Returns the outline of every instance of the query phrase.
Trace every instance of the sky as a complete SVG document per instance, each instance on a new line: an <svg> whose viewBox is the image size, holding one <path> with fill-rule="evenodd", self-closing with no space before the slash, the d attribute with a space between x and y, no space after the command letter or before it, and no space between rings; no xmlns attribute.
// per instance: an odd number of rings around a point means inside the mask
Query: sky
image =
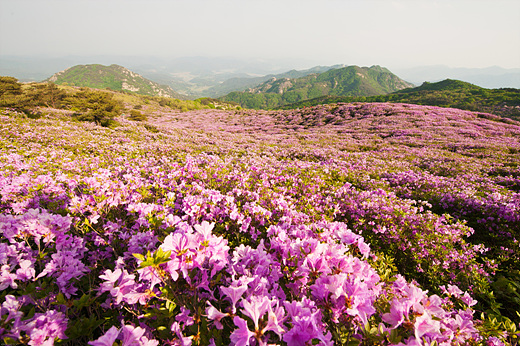
<svg viewBox="0 0 520 346"><path fill-rule="evenodd" d="M520 68L520 1L516 0L82 0L0 0L0 56L81 56L104 55L175 57L201 56L294 61L295 65L327 65L340 64L365 66L378 65L397 68L433 65L446 65L452 67L482 68L492 66Z"/></svg>

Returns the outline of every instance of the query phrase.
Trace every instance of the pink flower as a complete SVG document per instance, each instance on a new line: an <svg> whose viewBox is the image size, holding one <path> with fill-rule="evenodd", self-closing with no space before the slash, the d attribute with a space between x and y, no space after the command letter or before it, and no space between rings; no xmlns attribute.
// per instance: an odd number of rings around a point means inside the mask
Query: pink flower
<svg viewBox="0 0 520 346"><path fill-rule="evenodd" d="M390 308L390 312L382 315L382 320L385 322L390 324L392 329L396 328L404 322L404 316L405 308L404 304L398 301L394 300L391 305Z"/></svg>
<svg viewBox="0 0 520 346"><path fill-rule="evenodd" d="M238 329L235 329L230 336L231 341L237 346L245 346L250 345L249 339L254 336L254 333L249 330L247 326L247 322L243 319L237 316L235 316L233 320Z"/></svg>
<svg viewBox="0 0 520 346"><path fill-rule="evenodd" d="M21 330L26 331L30 338L29 345L33 346L46 345L52 345L55 338L66 339L65 331L67 328L67 319L63 313L54 310L50 310L44 313L36 313L32 319L21 328Z"/></svg>
<svg viewBox="0 0 520 346"><path fill-rule="evenodd" d="M209 302L207 302L208 307L206 308L206 312L208 319L213 320L217 329L223 329L223 326L221 322L220 323L221 319L230 315L227 313L223 313L221 312L217 309Z"/></svg>
<svg viewBox="0 0 520 346"><path fill-rule="evenodd" d="M263 334L268 331L273 331L281 337L285 330L281 324L283 321L285 312L283 308L278 306L274 309L273 309L271 304L269 304L268 309L268 318L266 326L262 329L261 333Z"/></svg>
<svg viewBox="0 0 520 346"><path fill-rule="evenodd" d="M91 341L87 344L94 346L112 346L119 334L119 330L114 326L112 326L104 335L97 339L93 341Z"/></svg>
<svg viewBox="0 0 520 346"><path fill-rule="evenodd" d="M136 346L140 346L141 344L140 340L144 335L145 331L143 328L139 327L135 327L131 325L125 325L121 328L121 332L122 346L131 346L135 345Z"/></svg>
<svg viewBox="0 0 520 346"><path fill-rule="evenodd" d="M432 319L431 314L425 313L420 316L416 318L414 326L415 328L415 337L419 340L426 334L438 334L440 331L440 322Z"/></svg>
<svg viewBox="0 0 520 346"><path fill-rule="evenodd" d="M131 293L135 293L134 289L135 283L134 279L136 275L130 275L126 270L116 269L113 273L110 269L106 269L104 274L99 276L100 279L105 280L100 286L99 290L102 292L109 291L111 295L115 298L116 304L120 304L127 294Z"/></svg>
<svg viewBox="0 0 520 346"><path fill-rule="evenodd" d="M243 313L252 319L255 325L255 330L259 331L259 320L267 311L271 302L267 297L263 296L262 297L252 296L250 299L251 302L244 300L242 302L244 308Z"/></svg>
<svg viewBox="0 0 520 346"><path fill-rule="evenodd" d="M247 291L248 287L245 283L244 285L236 286L232 285L228 287L222 287L220 288L223 294L224 294L230 298L232 303L232 312L235 313L236 311L236 305L237 301L241 298L244 292Z"/></svg>

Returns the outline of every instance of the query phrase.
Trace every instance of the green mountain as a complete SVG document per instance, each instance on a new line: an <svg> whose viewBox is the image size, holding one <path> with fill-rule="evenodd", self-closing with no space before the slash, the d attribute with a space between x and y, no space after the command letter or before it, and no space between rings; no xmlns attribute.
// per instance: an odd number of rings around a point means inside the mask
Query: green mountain
<svg viewBox="0 0 520 346"><path fill-rule="evenodd" d="M271 109L292 103L326 95L339 96L369 96L386 94L414 86L402 80L387 69L379 66L365 67L349 66L342 68L329 70L322 73L314 73L298 78L278 78L274 77L244 92L233 92L223 97L225 101L238 103L243 107L256 109L263 108Z"/></svg>
<svg viewBox="0 0 520 346"><path fill-rule="evenodd" d="M448 91L453 90L458 91L463 90L468 91L485 90L485 88L480 87L476 85L466 82L458 80L449 79L445 79L445 80L433 83L429 82L425 82L421 85L417 87L405 89L401 90L395 93L401 94L408 93L413 93L423 91L429 91L427 92L436 91Z"/></svg>
<svg viewBox="0 0 520 346"><path fill-rule="evenodd" d="M97 64L90 64L88 65L77 65L55 74L46 80L59 85L67 85L103 89L107 88L118 91L129 91L139 94L153 96L172 97L185 100L185 96L175 92L168 86L160 85L141 76L121 66L115 64L108 66Z"/></svg>
<svg viewBox="0 0 520 346"><path fill-rule="evenodd" d="M204 91L204 93L212 97L221 97L233 91L245 91L258 85L273 79L293 78L300 78L312 74L322 73L334 69L345 67L344 65L336 65L332 66L317 66L304 70L295 70L295 69L279 74L271 74L263 76L253 77L236 77L228 79Z"/></svg>
<svg viewBox="0 0 520 346"><path fill-rule="evenodd" d="M406 103L455 108L467 110L484 112L514 119L520 121L520 89L509 88L493 89L487 89L465 82L449 79L434 83L425 82L420 86L413 88L404 89L390 94L366 97L325 96L298 102L280 107L286 109L291 109L307 107L324 104L343 102L383 102Z"/></svg>

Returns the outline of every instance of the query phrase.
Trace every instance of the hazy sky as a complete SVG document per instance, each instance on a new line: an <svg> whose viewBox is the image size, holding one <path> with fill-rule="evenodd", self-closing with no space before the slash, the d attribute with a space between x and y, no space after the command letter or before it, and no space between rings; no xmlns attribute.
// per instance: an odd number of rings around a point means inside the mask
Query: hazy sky
<svg viewBox="0 0 520 346"><path fill-rule="evenodd" d="M38 0L0 0L0 55L40 55L45 56L92 55L119 55L172 57L197 56L283 59L325 65L340 64L368 66L376 64L388 67L407 67L442 64L454 67L486 67L495 65L507 68L520 68L520 0L280 0Z"/></svg>

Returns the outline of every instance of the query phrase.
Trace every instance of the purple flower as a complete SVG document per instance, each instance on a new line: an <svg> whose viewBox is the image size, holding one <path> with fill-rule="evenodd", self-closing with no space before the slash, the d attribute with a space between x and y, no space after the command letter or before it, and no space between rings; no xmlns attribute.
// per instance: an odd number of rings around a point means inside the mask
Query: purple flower
<svg viewBox="0 0 520 346"><path fill-rule="evenodd" d="M63 313L54 310L50 310L44 313L38 313L20 329L20 330L25 331L30 338L29 345L33 346L42 345L52 345L55 338L66 339L65 331L67 328L67 319Z"/></svg>
<svg viewBox="0 0 520 346"><path fill-rule="evenodd" d="M235 316L233 320L238 329L235 329L230 336L231 341L237 346L245 346L250 345L249 339L255 334L248 329L246 320L243 319L237 316Z"/></svg>
<svg viewBox="0 0 520 346"><path fill-rule="evenodd" d="M505 346L505 345L499 338L492 336L493 337L489 337L489 338L486 343L487 343L488 346Z"/></svg>
<svg viewBox="0 0 520 346"><path fill-rule="evenodd" d="M94 346L112 346L119 334L119 330L114 326L112 326L104 335L97 339L93 341L91 341L87 344Z"/></svg>
<svg viewBox="0 0 520 346"><path fill-rule="evenodd" d="M244 308L243 313L252 319L255 325L255 330L258 331L259 329L259 320L267 311L269 307L271 302L268 298L264 296L261 297L255 296L250 297L250 302L243 300L242 303Z"/></svg>
<svg viewBox="0 0 520 346"><path fill-rule="evenodd" d="M406 308L404 304L398 301L392 301L392 303L390 307L390 312L382 315L382 320L385 322L390 324L392 329L396 328L403 323L405 319L404 314L407 313Z"/></svg>
<svg viewBox="0 0 520 346"><path fill-rule="evenodd" d="M223 326L221 322L220 323L221 319L230 315L227 313L223 313L221 312L217 309L208 301L207 303L208 307L206 308L206 312L208 319L213 320L215 325L218 329L223 329Z"/></svg>
<svg viewBox="0 0 520 346"><path fill-rule="evenodd" d="M425 313L420 316L416 318L414 326L415 328L415 336L419 341L426 334L436 334L440 332L440 322L432 319L432 316L427 313Z"/></svg>
<svg viewBox="0 0 520 346"><path fill-rule="evenodd" d="M241 297L242 297L243 293L247 291L248 287L246 284L245 284L238 286L235 285L235 281L231 286L227 287L222 286L220 289L222 293L229 297L232 303L232 313L236 313L236 304Z"/></svg>
<svg viewBox="0 0 520 346"><path fill-rule="evenodd" d="M175 341L174 345L185 346L190 346L192 343L192 338L190 337L184 337L179 322L174 322L171 327L171 331L175 333L177 337Z"/></svg>
<svg viewBox="0 0 520 346"><path fill-rule="evenodd" d="M116 269L113 273L110 269L106 269L104 274L99 276L100 279L105 280L100 286L99 291L102 292L109 291L111 295L115 298L116 304L120 304L127 294L131 293L135 293L134 289L135 281L134 282L135 275L130 275L126 270Z"/></svg>
<svg viewBox="0 0 520 346"><path fill-rule="evenodd" d="M189 326L194 324L193 316L190 316L191 311L181 306L181 313L179 314L175 317L176 321L184 323L185 326Z"/></svg>
<svg viewBox="0 0 520 346"><path fill-rule="evenodd" d="M121 333L122 346L140 346L141 344L140 340L144 335L145 331L143 328L139 327L135 327L131 325L125 325L121 328L120 335Z"/></svg>

